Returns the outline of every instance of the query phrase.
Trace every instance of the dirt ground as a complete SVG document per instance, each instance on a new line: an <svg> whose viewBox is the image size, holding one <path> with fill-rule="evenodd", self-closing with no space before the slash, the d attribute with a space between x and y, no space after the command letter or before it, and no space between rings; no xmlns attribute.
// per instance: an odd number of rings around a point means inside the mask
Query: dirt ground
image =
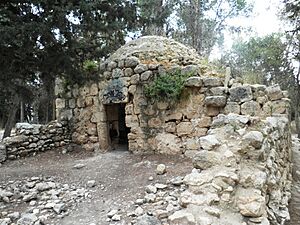
<svg viewBox="0 0 300 225"><path fill-rule="evenodd" d="M9 161L1 166L0 182L7 182L13 180L36 176L53 177L55 181L65 184L74 184L79 187L85 187L88 180L96 180L96 187L88 189L92 192L92 198L79 204L68 216L58 220L47 221L47 224L64 225L89 225L93 223L98 225L115 224L121 224L119 223L106 222L107 218L107 213L112 209L119 209L122 211L127 212L137 198L141 198L144 194L145 186L151 183L156 182L164 183L168 180L175 176L183 176L192 170L192 166L189 160L177 156L173 157L156 155L157 156L140 156L134 155L126 151L115 150L104 154L98 153L92 153L76 150L66 154L62 154L62 149L55 151L50 151L31 157L14 161ZM155 171L156 167L159 163L164 163L167 167L167 173L164 175L156 175ZM86 166L78 170L72 167L79 163L83 164ZM148 181L149 176L153 176L154 181Z"/></svg>

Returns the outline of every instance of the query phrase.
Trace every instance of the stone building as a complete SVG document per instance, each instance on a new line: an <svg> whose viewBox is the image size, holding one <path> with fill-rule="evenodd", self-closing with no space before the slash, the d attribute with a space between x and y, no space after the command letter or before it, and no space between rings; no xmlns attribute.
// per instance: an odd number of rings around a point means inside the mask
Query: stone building
<svg viewBox="0 0 300 225"><path fill-rule="evenodd" d="M113 148L119 143L127 143L129 151L136 153L189 154L199 149L198 138L207 134L208 129L211 125L212 118L221 113L235 113L243 115L260 116L267 116L273 113L286 113L286 105L288 101L278 86L268 88L262 85L243 85L228 79L225 82L225 76L215 73L205 65L197 53L192 49L172 40L162 37L148 36L129 42L118 50L100 66L99 82L90 83L81 87L75 86L64 89L63 81L57 81L56 90L56 106L57 118L69 118L73 126L73 133L72 138L74 142L82 145L89 150L98 149L105 151ZM157 76L162 76L178 69L183 73L188 73L192 75L186 82L184 91L180 100L174 104L166 102L151 101L145 97L144 90Z"/></svg>

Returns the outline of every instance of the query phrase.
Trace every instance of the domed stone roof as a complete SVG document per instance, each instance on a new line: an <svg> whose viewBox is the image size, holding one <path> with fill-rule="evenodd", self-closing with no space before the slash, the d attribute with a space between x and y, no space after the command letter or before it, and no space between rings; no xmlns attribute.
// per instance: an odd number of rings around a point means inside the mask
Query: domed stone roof
<svg viewBox="0 0 300 225"><path fill-rule="evenodd" d="M108 61L116 61L128 58L129 57L134 56L138 58L142 61L146 60L147 61L154 61L159 62L164 61L168 61L176 63L180 61L187 65L188 64L197 64L200 62L201 58L193 48L184 45L171 39L165 37L157 36L145 36L138 39L129 42L120 48L114 53L110 57Z"/></svg>

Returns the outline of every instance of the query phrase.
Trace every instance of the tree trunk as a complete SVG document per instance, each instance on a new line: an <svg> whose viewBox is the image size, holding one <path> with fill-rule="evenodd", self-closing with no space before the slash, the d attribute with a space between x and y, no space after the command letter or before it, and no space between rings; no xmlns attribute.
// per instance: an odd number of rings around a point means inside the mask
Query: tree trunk
<svg viewBox="0 0 300 225"><path fill-rule="evenodd" d="M19 107L20 101L18 94L15 94L12 105L10 112L10 115L9 113L7 121L6 123L4 132L3 137L3 138L8 137L11 135L11 131L13 127L15 124L16 114Z"/></svg>

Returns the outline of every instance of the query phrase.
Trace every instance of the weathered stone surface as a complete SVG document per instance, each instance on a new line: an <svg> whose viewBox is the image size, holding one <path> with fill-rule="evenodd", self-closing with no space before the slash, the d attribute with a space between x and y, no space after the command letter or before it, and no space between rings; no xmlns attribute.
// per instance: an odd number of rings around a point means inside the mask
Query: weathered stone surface
<svg viewBox="0 0 300 225"><path fill-rule="evenodd" d="M137 218L137 220L136 225L161 225L161 223L157 218L153 216L144 215L142 216Z"/></svg>
<svg viewBox="0 0 300 225"><path fill-rule="evenodd" d="M185 83L185 86L190 87L201 87L203 86L203 82L201 78L202 77L191 77L187 79Z"/></svg>
<svg viewBox="0 0 300 225"><path fill-rule="evenodd" d="M4 144L0 143L0 163L5 161L7 157L6 148L6 146Z"/></svg>
<svg viewBox="0 0 300 225"><path fill-rule="evenodd" d="M125 59L125 67L134 67L138 65L140 61L138 61L140 60L136 57L131 56Z"/></svg>
<svg viewBox="0 0 300 225"><path fill-rule="evenodd" d="M209 96L205 98L205 103L207 106L216 107L224 107L226 104L226 97L224 96Z"/></svg>
<svg viewBox="0 0 300 225"><path fill-rule="evenodd" d="M147 72L143 72L141 75L141 81L147 81L151 78L152 74L152 71L145 71Z"/></svg>
<svg viewBox="0 0 300 225"><path fill-rule="evenodd" d="M245 189L239 191L237 199L237 205L240 210L240 213L245 216L250 217L258 217L262 216L265 211L266 202L265 201L264 197L256 191L251 189Z"/></svg>
<svg viewBox="0 0 300 225"><path fill-rule="evenodd" d="M250 102L246 102L241 105L241 114L244 115L257 116L261 115L261 108L259 103L255 101L248 101Z"/></svg>
<svg viewBox="0 0 300 225"><path fill-rule="evenodd" d="M56 107L57 109L61 109L65 108L66 104L65 99L59 98L58 97L55 101Z"/></svg>
<svg viewBox="0 0 300 225"><path fill-rule="evenodd" d="M227 102L227 103L224 109L224 113L227 114L231 113L240 114L241 112L241 106L236 102Z"/></svg>
<svg viewBox="0 0 300 225"><path fill-rule="evenodd" d="M243 136L243 138L244 140L255 148L259 149L262 145L263 139L263 134L261 132L257 131L251 131L247 133Z"/></svg>
<svg viewBox="0 0 300 225"><path fill-rule="evenodd" d="M148 70L148 66L145 64L140 64L135 67L134 71L136 74L140 74Z"/></svg>
<svg viewBox="0 0 300 225"><path fill-rule="evenodd" d="M252 91L250 86L240 86L238 87L237 87L229 89L230 96L229 97L229 101L236 102L241 102L241 103L252 100L253 98Z"/></svg>
<svg viewBox="0 0 300 225"><path fill-rule="evenodd" d="M186 210L180 210L182 211L177 211L168 218L169 220L170 225L196 225L196 221L195 218L192 213L191 213Z"/></svg>
<svg viewBox="0 0 300 225"><path fill-rule="evenodd" d="M193 131L193 127L191 122L183 122L179 123L176 127L177 133L179 136L188 135L192 133Z"/></svg>
<svg viewBox="0 0 300 225"><path fill-rule="evenodd" d="M200 146L205 150L211 150L215 148L215 147L220 145L220 143L218 139L217 139L215 135L206 135L208 136L200 137L199 142L200 142Z"/></svg>
<svg viewBox="0 0 300 225"><path fill-rule="evenodd" d="M205 87L213 87L222 86L223 84L222 85L222 80L220 78L212 77L203 77L203 82Z"/></svg>
<svg viewBox="0 0 300 225"><path fill-rule="evenodd" d="M279 85L277 84L272 86L271 86L266 89L268 96L271 101L276 100L278 100L282 98L283 96L283 94Z"/></svg>
<svg viewBox="0 0 300 225"><path fill-rule="evenodd" d="M193 161L193 166L198 169L207 169L215 165L218 165L220 162L221 158L219 154L212 151L202 150L194 156Z"/></svg>
<svg viewBox="0 0 300 225"><path fill-rule="evenodd" d="M156 139L157 143L157 152L163 154L178 154L182 152L181 146L181 142L179 138L176 135L168 133L161 133L163 134L158 134L155 139Z"/></svg>

